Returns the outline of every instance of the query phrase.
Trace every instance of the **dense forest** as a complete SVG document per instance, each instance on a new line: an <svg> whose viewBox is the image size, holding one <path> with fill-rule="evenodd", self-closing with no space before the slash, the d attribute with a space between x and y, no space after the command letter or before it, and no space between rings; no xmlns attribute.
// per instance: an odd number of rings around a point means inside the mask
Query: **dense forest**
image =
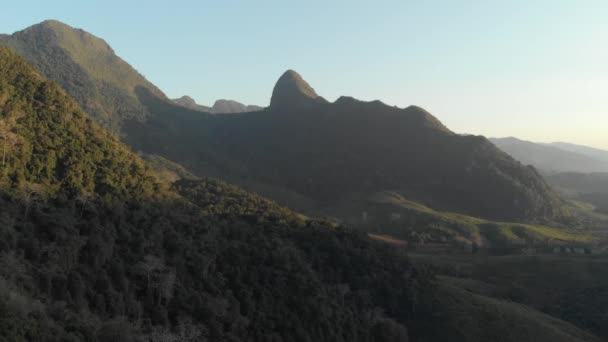
<svg viewBox="0 0 608 342"><path fill-rule="evenodd" d="M340 341L402 339L409 333L405 326L412 316L417 288L429 280L415 271L405 257L356 233L321 222L309 221L266 200L215 180L181 181L169 188L159 182L143 162L95 124L56 85L41 78L22 59L3 47L0 51L0 87L4 143L8 144L2 179L2 219L0 326L4 340L57 341L74 340L129 341L144 337L152 341L179 340Z"/></svg>

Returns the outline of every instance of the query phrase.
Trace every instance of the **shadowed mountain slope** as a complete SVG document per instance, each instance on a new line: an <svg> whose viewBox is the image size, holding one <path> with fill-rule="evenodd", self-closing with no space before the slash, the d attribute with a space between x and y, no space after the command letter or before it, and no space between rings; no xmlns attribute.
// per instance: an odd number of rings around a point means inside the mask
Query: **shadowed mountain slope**
<svg viewBox="0 0 608 342"><path fill-rule="evenodd" d="M210 107L198 104L194 99L189 96L185 95L177 99L173 99L172 101L177 104L186 108L203 112L208 112L210 111Z"/></svg>
<svg viewBox="0 0 608 342"><path fill-rule="evenodd" d="M310 221L270 201L221 182L209 179L179 181L170 185L163 183L137 156L84 113L75 101L54 83L46 80L14 53L0 47L0 131L7 156L3 158L0 181L0 337L9 341L325 341L532 341L596 341L593 336L562 321L502 301L439 288L429 273L413 268L404 254L359 234L321 221ZM206 119L201 113L186 112L189 118ZM168 101L152 97L171 108Z"/></svg>

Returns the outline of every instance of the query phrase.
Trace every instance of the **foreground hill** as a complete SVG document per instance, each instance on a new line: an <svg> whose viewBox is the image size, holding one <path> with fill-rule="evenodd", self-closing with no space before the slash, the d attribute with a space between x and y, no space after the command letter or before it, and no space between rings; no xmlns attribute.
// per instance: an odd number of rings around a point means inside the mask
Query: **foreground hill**
<svg viewBox="0 0 608 342"><path fill-rule="evenodd" d="M538 315L529 308L535 308L545 313L572 323L598 335L604 340L608 339L608 328L605 323L608 316L607 302L608 298L608 258L604 255L587 256L575 255L499 256L448 255L412 254L413 263L431 265L438 274L438 282L445 287L486 298L503 298L509 300L511 309L518 307L521 312L527 311L530 316ZM509 331L502 334L508 335ZM469 324L475 324L469 320ZM560 324L558 320L554 324ZM535 332L527 332L531 335Z"/></svg>
<svg viewBox="0 0 608 342"><path fill-rule="evenodd" d="M516 138L495 138L490 140L499 148L512 156L516 159L527 165L532 165L542 171L548 173L571 172L580 172L584 173L597 172L604 172L608 171L608 152L604 152L605 156L601 154L601 150L597 150L586 148L590 151L585 152L584 147L577 148L568 148L568 146L578 146L567 144L558 143L550 144L543 144L520 140Z"/></svg>
<svg viewBox="0 0 608 342"><path fill-rule="evenodd" d="M356 233L318 221L310 221L267 200L221 182L208 179L178 181L170 186L163 183L141 160L94 122L56 85L44 79L14 53L0 47L0 126L7 153L3 161L0 185L0 339L8 341L441 341L480 341L492 336L495 341L596 341L594 337L566 323L538 313L513 309L499 300L468 297L438 286L430 275L414 268L403 254ZM461 317L492 324L461 324Z"/></svg>

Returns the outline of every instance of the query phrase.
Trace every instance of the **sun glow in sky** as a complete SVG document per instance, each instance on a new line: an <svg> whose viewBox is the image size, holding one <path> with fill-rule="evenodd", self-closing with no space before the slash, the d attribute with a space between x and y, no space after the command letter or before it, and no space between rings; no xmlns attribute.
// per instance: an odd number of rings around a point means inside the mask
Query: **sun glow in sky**
<svg viewBox="0 0 608 342"><path fill-rule="evenodd" d="M535 141L567 141L608 149L608 1L532 1L319 1L238 1L234 0L212 1L32 1L22 0L3 7L0 13L0 33L11 33L46 19L56 19L104 38L119 54L171 97L187 94L203 104L211 104L215 99L230 98L249 104L268 105L275 80L287 69L295 69L325 98L332 100L343 94L366 100L379 99L389 104L403 107L413 104L426 108L456 132L497 136L512 136Z"/></svg>

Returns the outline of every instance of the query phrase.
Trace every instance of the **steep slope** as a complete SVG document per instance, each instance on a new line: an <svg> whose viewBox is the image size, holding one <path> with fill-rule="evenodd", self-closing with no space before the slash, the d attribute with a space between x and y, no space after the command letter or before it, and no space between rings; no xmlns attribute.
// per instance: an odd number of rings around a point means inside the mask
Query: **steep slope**
<svg viewBox="0 0 608 342"><path fill-rule="evenodd" d="M561 216L561 201L534 169L522 165L500 150L483 137L461 136L453 133L434 117L423 109L413 106L404 109L388 106L378 101L364 102L343 96L334 103L325 101L294 71L287 71L279 80L274 89L270 107L262 112L213 117L196 115L170 107L150 95L142 96L142 101L164 114L151 117L147 123L130 122L127 128L128 141L135 149L162 155L184 165L195 173L220 176L311 214L356 196L366 197L379 191L390 190L440 210L458 211L483 217L513 220L551 220Z"/></svg>
<svg viewBox="0 0 608 342"><path fill-rule="evenodd" d="M532 165L540 170L547 173L566 172L599 172L608 171L608 156L604 159L598 158L591 154L585 154L574 150L570 150L554 144L543 144L520 140L515 138L495 138L490 140L499 148L526 165Z"/></svg>
<svg viewBox="0 0 608 342"><path fill-rule="evenodd" d="M135 93L136 87L144 87L160 98L165 98L165 95L122 59L116 55L110 46L103 40L85 31L76 29L57 21L49 20L15 33L9 36L0 37L0 45L9 46L23 57L46 77L58 83L90 114L104 126L115 130L119 129L123 120L127 118L136 118L141 119L149 114L138 100Z"/></svg>

